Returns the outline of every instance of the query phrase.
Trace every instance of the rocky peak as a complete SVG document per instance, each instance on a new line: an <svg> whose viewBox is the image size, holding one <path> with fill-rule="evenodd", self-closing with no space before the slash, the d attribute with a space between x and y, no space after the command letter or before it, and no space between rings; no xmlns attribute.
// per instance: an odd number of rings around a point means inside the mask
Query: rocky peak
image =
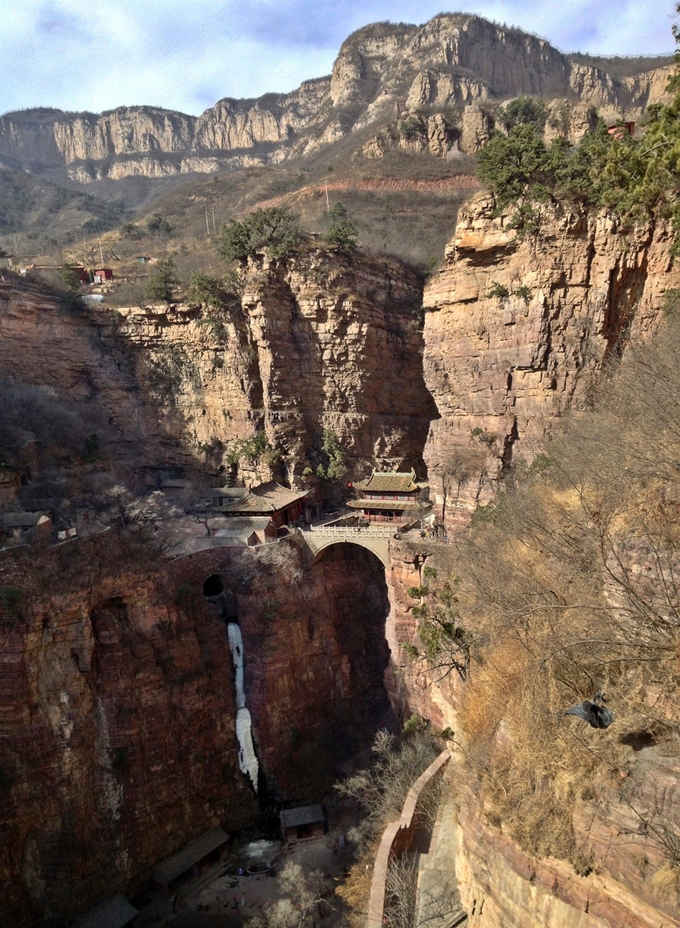
<svg viewBox="0 0 680 928"><path fill-rule="evenodd" d="M423 25L380 23L359 29L343 43L330 77L307 81L289 94L268 94L253 100L222 99L198 117L147 106L120 108L100 114L73 114L44 108L0 117L0 159L6 166L83 182L104 178L116 179L130 175L164 176L187 172L209 172L245 164L274 162L314 151L370 124L394 121L396 102L406 102L409 111L448 108L522 95L565 100L605 109L607 117L638 119L645 107L664 95L669 67L619 79L583 61L573 62L544 39L470 15L442 13Z"/></svg>

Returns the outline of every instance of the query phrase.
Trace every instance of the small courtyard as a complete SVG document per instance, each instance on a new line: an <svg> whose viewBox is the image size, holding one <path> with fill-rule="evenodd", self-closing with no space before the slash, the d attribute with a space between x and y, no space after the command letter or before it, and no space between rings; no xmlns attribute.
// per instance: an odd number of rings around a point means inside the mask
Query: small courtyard
<svg viewBox="0 0 680 928"><path fill-rule="evenodd" d="M287 845L280 841L254 840L235 847L229 858L215 865L206 873L181 888L175 897L166 900L156 894L140 912L140 924L146 927L171 925L175 928L233 928L250 924L267 926L277 903L287 899L286 904L297 908L312 901L305 923L330 928L341 924L343 913L341 900L334 896L336 886L342 881L351 863L351 855L341 829L337 828L322 836L303 840Z"/></svg>

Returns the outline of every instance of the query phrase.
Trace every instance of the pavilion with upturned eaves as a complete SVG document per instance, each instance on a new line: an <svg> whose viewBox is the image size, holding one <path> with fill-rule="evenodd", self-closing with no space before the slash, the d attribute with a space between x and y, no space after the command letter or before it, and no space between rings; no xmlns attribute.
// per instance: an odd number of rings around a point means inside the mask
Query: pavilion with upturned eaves
<svg viewBox="0 0 680 928"><path fill-rule="evenodd" d="M374 470L370 477L353 485L358 495L356 499L348 501L347 505L364 518L372 522L411 522L422 517L429 510L429 504L420 500L424 485L417 483L414 469L407 473L399 472L380 472Z"/></svg>

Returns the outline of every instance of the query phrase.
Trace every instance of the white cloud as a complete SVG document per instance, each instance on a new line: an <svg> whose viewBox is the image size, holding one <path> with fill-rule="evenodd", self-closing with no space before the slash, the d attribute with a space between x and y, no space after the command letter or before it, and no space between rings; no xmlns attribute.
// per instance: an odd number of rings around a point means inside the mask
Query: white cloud
<svg viewBox="0 0 680 928"><path fill-rule="evenodd" d="M98 111L120 105L155 104L196 114L223 96L256 96L265 92L293 90L302 80L328 74L343 38L359 26L382 19L422 22L441 11L440 0L272 0L23 0L0 0L3 27L0 38L4 77L0 89L0 111L38 105ZM537 3L515 0L465 0L466 10L540 34L565 51L578 50L609 54L656 54L673 50L671 27L675 3L666 0L567 0Z"/></svg>

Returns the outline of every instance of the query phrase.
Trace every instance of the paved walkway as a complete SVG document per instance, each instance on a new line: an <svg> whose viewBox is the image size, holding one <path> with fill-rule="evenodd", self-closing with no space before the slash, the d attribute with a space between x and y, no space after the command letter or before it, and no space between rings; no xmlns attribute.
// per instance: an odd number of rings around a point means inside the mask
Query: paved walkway
<svg viewBox="0 0 680 928"><path fill-rule="evenodd" d="M419 868L417 909L415 924L416 928L453 928L467 924L467 916L461 905L455 873L456 858L459 838L459 829L455 799L455 791L452 787L453 769L449 769L445 775L442 787L442 797L435 827L431 839L429 853L420 855Z"/></svg>

